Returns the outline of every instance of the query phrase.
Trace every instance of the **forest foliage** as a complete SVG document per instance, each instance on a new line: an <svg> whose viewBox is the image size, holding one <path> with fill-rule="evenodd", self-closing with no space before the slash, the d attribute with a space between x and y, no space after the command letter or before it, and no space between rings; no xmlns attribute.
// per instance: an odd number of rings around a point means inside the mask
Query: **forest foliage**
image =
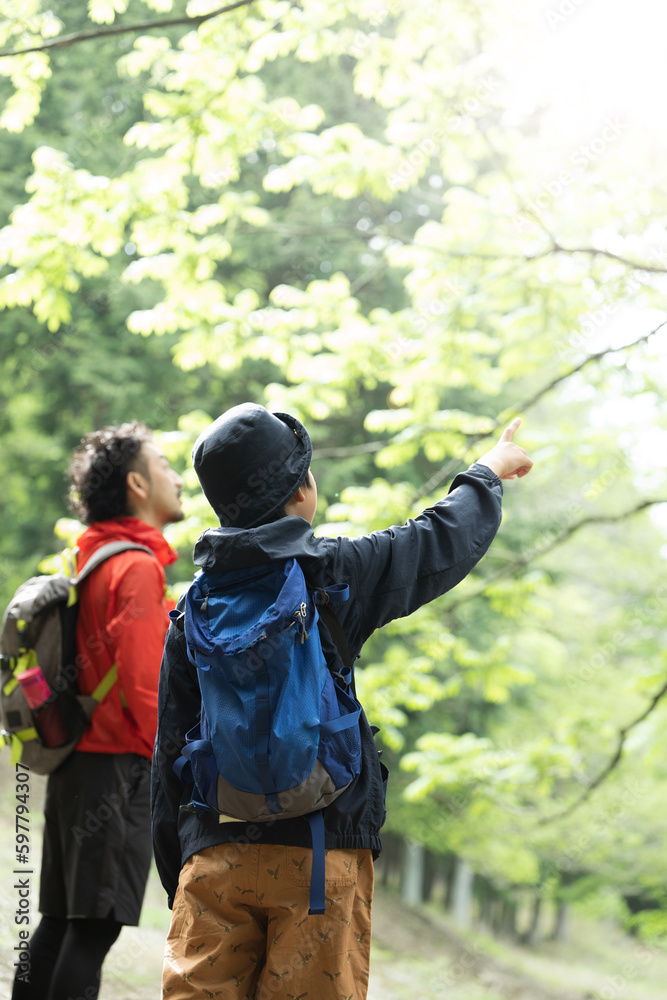
<svg viewBox="0 0 667 1000"><path fill-rule="evenodd" d="M187 484L187 519L169 534L182 555L170 578L176 588L190 579L192 543L213 521L188 462L193 439L212 417L246 398L296 413L311 429L320 499L316 527L320 533L359 533L402 522L435 500L516 414L524 418L517 439L537 461L527 480L506 483L503 525L489 553L466 582L433 604L375 634L360 661L359 689L392 771L387 827L445 857L461 858L502 898L579 901L655 938L667 933L665 830L667 635L665 393L667 372L665 191L660 163L665 132L644 66L655 40L641 3L632 29L591 0L584 9L502 2L409 3L405 0L246 0L223 8L209 0L92 0L86 5L7 0L0 26L0 162L0 272L2 408L0 579L3 601L35 566L75 528L67 519L64 473L71 448L91 428L138 417L151 425ZM598 54L563 78L560 59L586 45L598 25Z"/></svg>

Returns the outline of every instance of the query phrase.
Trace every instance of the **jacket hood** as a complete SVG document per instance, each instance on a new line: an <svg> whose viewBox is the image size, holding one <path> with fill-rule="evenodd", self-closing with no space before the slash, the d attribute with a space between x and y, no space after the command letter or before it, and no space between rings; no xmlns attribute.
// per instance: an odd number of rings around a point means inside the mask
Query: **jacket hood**
<svg viewBox="0 0 667 1000"><path fill-rule="evenodd" d="M110 541L120 540L132 542L143 545L151 549L163 567L170 564L178 559L177 554L169 544L160 531L145 522L133 517L125 517L96 522L88 527L78 539L77 544L79 552L77 561L78 569L82 569L88 559L100 546Z"/></svg>
<svg viewBox="0 0 667 1000"><path fill-rule="evenodd" d="M284 560L294 557L300 564L307 578L314 585L323 585L324 575L329 558L331 546L335 545L335 539L316 537L310 524L303 518L296 516L287 516L277 521L250 529L223 527L209 529L202 534L195 545L194 562L201 569L211 572L221 572L261 565L276 560Z"/></svg>

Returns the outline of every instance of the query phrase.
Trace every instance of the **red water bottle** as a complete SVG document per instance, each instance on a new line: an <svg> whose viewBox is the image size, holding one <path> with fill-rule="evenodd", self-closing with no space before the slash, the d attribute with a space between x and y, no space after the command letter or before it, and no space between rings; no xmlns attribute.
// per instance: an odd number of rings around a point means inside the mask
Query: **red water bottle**
<svg viewBox="0 0 667 1000"><path fill-rule="evenodd" d="M44 745L51 748L61 747L68 743L70 738L60 713L57 701L48 684L40 667L38 666L24 671L18 675L18 679L29 707L32 713L36 729Z"/></svg>

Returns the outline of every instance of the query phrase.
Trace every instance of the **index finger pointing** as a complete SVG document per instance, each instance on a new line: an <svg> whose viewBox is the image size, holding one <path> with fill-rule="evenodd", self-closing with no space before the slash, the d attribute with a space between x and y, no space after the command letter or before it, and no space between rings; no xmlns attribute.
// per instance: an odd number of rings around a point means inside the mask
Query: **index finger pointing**
<svg viewBox="0 0 667 1000"><path fill-rule="evenodd" d="M521 417L515 418L503 432L500 439L501 442L511 441L515 432L518 428L521 423Z"/></svg>

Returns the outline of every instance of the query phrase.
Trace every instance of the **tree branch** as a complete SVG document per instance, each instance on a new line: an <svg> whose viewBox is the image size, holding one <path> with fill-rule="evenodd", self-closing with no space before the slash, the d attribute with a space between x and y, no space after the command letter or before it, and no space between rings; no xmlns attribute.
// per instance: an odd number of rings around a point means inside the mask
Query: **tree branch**
<svg viewBox="0 0 667 1000"><path fill-rule="evenodd" d="M577 248L566 248L561 246L546 225L543 219L531 208L519 203L519 207L523 215L533 219L536 223L550 239L552 246L542 253L521 258L528 261L547 256L553 252L571 254L579 252L590 255L603 255L634 269L657 273L667 273L667 267L658 267L654 265L646 265L631 261L609 251L589 247ZM492 141L486 129L480 129L480 134L489 149L499 171L503 174L509 185L511 190L514 190L514 180L509 172L505 159Z"/></svg>
<svg viewBox="0 0 667 1000"><path fill-rule="evenodd" d="M558 385L590 364L600 360L606 355L629 349L645 342L667 324L667 319L650 332L627 344L588 355L583 361L545 385L529 398L512 408L513 412L521 413L533 406L546 394ZM313 451L313 459L335 458L341 459L364 453L374 453L392 444L392 438L386 440L369 442L355 446L317 449ZM461 466L463 460L456 458L450 460L433 474L413 495L411 502L415 503L431 495L444 482L448 482ZM496 420L492 429L488 432L469 437L468 449L488 438L505 425L508 415L502 413Z"/></svg>
<svg viewBox="0 0 667 1000"><path fill-rule="evenodd" d="M577 373L590 364L599 360L608 354L614 353L631 348L646 342L667 324L667 320L665 320L648 333L629 343L615 348L610 348L596 352L587 356L584 360L564 374L556 378L546 385L522 404L522 408L527 408L532 406L541 399L543 395L552 390L556 385Z"/></svg>
<svg viewBox="0 0 667 1000"><path fill-rule="evenodd" d="M554 253L559 253L571 255L577 253L586 254L592 256L601 255L619 262L632 269L661 274L667 273L667 266L660 266L634 261L604 249L592 247L575 247L569 248L561 246L555 241L548 247L539 253L530 255L520 254L499 254L479 253L472 250L447 250L409 240L402 240L406 245L451 258L462 259L472 258L484 261L521 261L530 262L542 259Z"/></svg>
<svg viewBox="0 0 667 1000"><path fill-rule="evenodd" d="M313 449L312 456L313 460L326 459L330 458L341 459L351 457L355 455L372 453L380 450L389 443L386 441L372 441L366 443L344 447L326 447Z"/></svg>
<svg viewBox="0 0 667 1000"><path fill-rule="evenodd" d="M0 51L0 58L16 56L36 52L51 51L94 39L135 32L141 32L181 25L197 26L213 18L251 4L255 0L238 0L232 3L205 14L194 16L183 16L161 20L147 20L127 25L118 24L108 27L89 30L56 37L45 41L38 45L26 48Z"/></svg>
<svg viewBox="0 0 667 1000"><path fill-rule="evenodd" d="M610 524L622 521L650 507L663 503L667 503L667 499L644 500L634 507L618 514L612 515L593 515L585 517L570 525L545 544L537 544L493 574L485 578L477 589L448 604L444 610L448 612L484 593L490 585L501 579L512 576L538 556L542 556L567 541L578 531L585 527L595 524Z"/></svg>
<svg viewBox="0 0 667 1000"><path fill-rule="evenodd" d="M606 355L629 349L647 341L667 324L667 319L647 334L640 337L636 340L621 346L599 351L589 355L581 362L543 386L530 397L511 409L514 413L522 413L533 406L545 395L561 383L582 370L591 363L599 361ZM428 481L415 493L412 502L414 503L428 496L451 477L461 465L461 460L457 458L450 460L430 477ZM481 441L489 437L505 424L505 414L501 414L490 431L471 438L469 442L469 447L473 447Z"/></svg>
<svg viewBox="0 0 667 1000"><path fill-rule="evenodd" d="M525 259L530 260L545 256L552 252L569 254L580 253L592 256L601 255L621 263L630 268L655 273L667 273L667 267L647 264L633 261L607 250L591 247L586 247L564 248L555 241L553 245L547 252Z"/></svg>
<svg viewBox="0 0 667 1000"><path fill-rule="evenodd" d="M661 700L667 693L667 680L663 685L654 695L646 709L630 723L619 730L615 752L608 763L600 772L586 787L582 794L564 810L539 820L539 825L544 825L566 818L587 801L592 794L608 777L621 761L628 735L653 712Z"/></svg>

